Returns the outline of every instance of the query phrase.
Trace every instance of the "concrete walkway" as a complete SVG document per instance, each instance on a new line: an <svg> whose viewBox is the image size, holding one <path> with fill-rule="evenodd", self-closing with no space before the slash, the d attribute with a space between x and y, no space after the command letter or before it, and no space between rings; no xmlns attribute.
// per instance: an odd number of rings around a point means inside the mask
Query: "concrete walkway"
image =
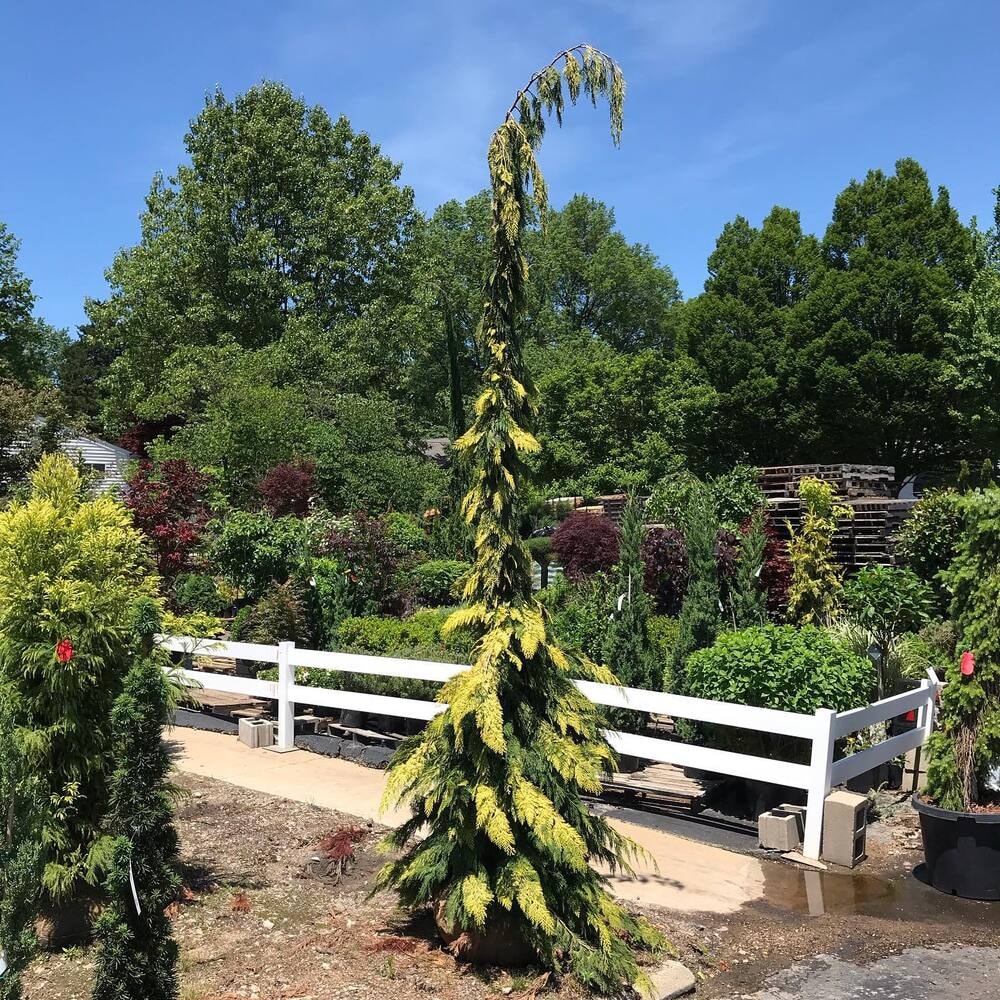
<svg viewBox="0 0 1000 1000"><path fill-rule="evenodd" d="M168 736L175 749L175 766L180 770L285 798L311 804L390 825L400 824L409 814L399 810L379 815L379 806L386 780L383 772L300 750L282 754L266 750L250 750L230 735L174 727ZM635 879L613 878L613 887L620 897L647 905L659 906L682 912L730 913L763 896L765 871L761 861L664 832L613 820L609 821L649 851L657 864L646 862L638 865Z"/></svg>

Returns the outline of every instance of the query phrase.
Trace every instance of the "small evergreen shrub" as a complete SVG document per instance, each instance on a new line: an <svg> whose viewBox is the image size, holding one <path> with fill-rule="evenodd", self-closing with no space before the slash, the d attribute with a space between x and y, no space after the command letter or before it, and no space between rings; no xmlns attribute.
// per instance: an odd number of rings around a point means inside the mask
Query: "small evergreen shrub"
<svg viewBox="0 0 1000 1000"><path fill-rule="evenodd" d="M145 538L133 525L127 508L107 494L87 498L77 468L61 452L45 456L31 476L31 496L0 511L0 685L6 685L17 720L16 732L33 769L45 783L41 820L45 857L45 890L54 897L66 897L85 881L93 884L100 878L109 843L101 823L106 810L109 759L107 719L136 650L134 611L136 604L155 600L156 580L150 574Z"/></svg>
<svg viewBox="0 0 1000 1000"><path fill-rule="evenodd" d="M552 537L552 549L568 579L578 581L597 572L610 570L617 560L619 545L619 531L609 518L576 510L558 525Z"/></svg>
<svg viewBox="0 0 1000 1000"><path fill-rule="evenodd" d="M471 568L470 563L454 560L429 560L416 566L410 571L409 576L417 601L425 605L435 607L454 603L457 597L460 584Z"/></svg>
<svg viewBox="0 0 1000 1000"><path fill-rule="evenodd" d="M988 777L1000 759L1000 489L995 487L963 497L963 534L954 560L944 578L954 595L950 611L960 630L960 649L973 655L965 672L957 656L947 664L946 685L941 694L940 725L931 738L926 794L943 808L969 812L992 797L987 791Z"/></svg>
<svg viewBox="0 0 1000 1000"><path fill-rule="evenodd" d="M842 587L841 571L834 559L832 542L839 520L852 517L853 509L836 501L836 495L832 485L812 477L804 477L799 483L799 495L804 508L802 521L798 531L793 533L788 548L792 571L788 601L788 614L791 621L801 623L828 624L836 615Z"/></svg>
<svg viewBox="0 0 1000 1000"><path fill-rule="evenodd" d="M717 545L719 526L710 492L704 485L697 484L691 494L690 505L686 513L684 537L688 561L688 582L681 610L679 628L670 669L672 688L676 693L686 694L685 665L690 654L713 644L721 624L721 612Z"/></svg>
<svg viewBox="0 0 1000 1000"><path fill-rule="evenodd" d="M643 534L642 514L634 499L628 502L623 516L619 561L614 570L611 615L606 627L601 659L624 687L652 689L658 686L657 659L649 633L650 601L644 589L644 568L641 557ZM609 728L630 732L641 732L646 728L647 714L625 709L607 711Z"/></svg>
<svg viewBox="0 0 1000 1000"><path fill-rule="evenodd" d="M22 740L15 736L16 717L10 692L0 689L0 792L3 819L0 823L0 943L8 968L6 974L0 977L0 1000L21 1000L21 973L35 952L34 918L38 909L42 876L42 856L40 819L43 808L43 785L23 753Z"/></svg>
<svg viewBox="0 0 1000 1000"><path fill-rule="evenodd" d="M178 576L174 582L172 590L172 601L175 608L182 612L199 611L215 616L221 616L227 609L227 603L220 592L216 582L210 575L195 573L183 573Z"/></svg>
<svg viewBox="0 0 1000 1000"><path fill-rule="evenodd" d="M179 842L174 825L172 790L167 778L172 764L161 732L172 716L162 657L152 654L139 660L127 676L111 716L111 746L114 769L110 783L110 806L104 828L113 839L111 861L103 882L109 901L95 927L100 947L97 959L93 1000L176 1000L178 989L176 969L178 951L165 910L180 888L178 865Z"/></svg>

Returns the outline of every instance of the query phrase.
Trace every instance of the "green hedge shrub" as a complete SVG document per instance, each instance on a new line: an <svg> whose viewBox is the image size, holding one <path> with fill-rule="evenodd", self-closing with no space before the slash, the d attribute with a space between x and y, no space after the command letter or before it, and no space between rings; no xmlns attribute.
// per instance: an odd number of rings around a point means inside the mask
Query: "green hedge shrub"
<svg viewBox="0 0 1000 1000"><path fill-rule="evenodd" d="M173 588L173 603L181 612L194 611L201 611L213 616L222 616L227 609L227 603L221 594L215 580L207 574L191 573L183 573L176 578Z"/></svg>
<svg viewBox="0 0 1000 1000"><path fill-rule="evenodd" d="M815 626L764 625L740 631L722 633L711 647L694 653L686 660L690 694L694 697L808 714L822 707L843 711L866 704L874 692L875 672L870 660L854 654L824 630Z"/></svg>
<svg viewBox="0 0 1000 1000"><path fill-rule="evenodd" d="M896 552L902 562L934 589L939 609L943 611L947 609L951 596L940 574L949 567L957 552L963 528L960 494L953 489L931 491L921 497L901 526L896 544Z"/></svg>
<svg viewBox="0 0 1000 1000"><path fill-rule="evenodd" d="M244 590L249 597L259 597L267 591L272 583L283 583L299 571L307 557L309 527L302 519L292 516L274 518L265 513L235 512L225 523L214 547L214 559L221 572L236 586Z"/></svg>
<svg viewBox="0 0 1000 1000"><path fill-rule="evenodd" d="M453 603L458 595L457 591L461 580L472 569L469 563L457 560L434 559L419 564L410 571L409 578L419 603L432 607L436 607Z"/></svg>
<svg viewBox="0 0 1000 1000"><path fill-rule="evenodd" d="M720 635L711 647L693 653L686 661L687 694L694 697L807 714L823 707L841 711L867 704L874 693L877 679L870 659L854 654L823 629L809 624L801 627L770 624ZM809 750L801 741L726 727L703 727L707 743L727 749L789 759L805 759Z"/></svg>

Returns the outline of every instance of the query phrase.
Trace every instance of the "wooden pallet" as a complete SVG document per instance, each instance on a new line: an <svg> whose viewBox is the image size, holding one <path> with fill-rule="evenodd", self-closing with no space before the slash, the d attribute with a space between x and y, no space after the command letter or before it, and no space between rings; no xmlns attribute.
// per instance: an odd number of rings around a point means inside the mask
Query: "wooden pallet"
<svg viewBox="0 0 1000 1000"><path fill-rule="evenodd" d="M694 778L675 765L663 763L656 763L634 773L616 773L603 781L606 790L633 793L644 798L648 796L666 800L672 805L693 809L698 807L707 793L718 784L718 780Z"/></svg>
<svg viewBox="0 0 1000 1000"><path fill-rule="evenodd" d="M214 715L225 716L232 716L234 712L256 709L263 709L267 703L259 699L237 693L214 691L210 689L188 689L185 694L187 700L199 706L202 711L207 711Z"/></svg>
<svg viewBox="0 0 1000 1000"><path fill-rule="evenodd" d="M808 464L765 467L761 469L760 486L768 498L793 498L797 496L799 481L808 476L832 483L840 495L848 498L869 497L891 497L895 491L895 469L890 466L844 464Z"/></svg>

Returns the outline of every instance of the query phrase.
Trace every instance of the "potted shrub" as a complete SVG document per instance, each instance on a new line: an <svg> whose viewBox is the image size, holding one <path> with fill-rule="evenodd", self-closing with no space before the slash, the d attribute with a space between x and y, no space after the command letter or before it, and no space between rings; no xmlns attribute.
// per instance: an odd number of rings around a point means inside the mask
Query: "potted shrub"
<svg viewBox="0 0 1000 1000"><path fill-rule="evenodd" d="M1000 900L1000 795L990 787L991 776L1000 758L1000 489L994 488L967 496L963 502L965 526L956 557L946 577L953 594L952 614L960 629L962 656L953 658L946 671L947 683L941 695L939 726L929 743L928 781L923 797L913 798L920 817L927 876L934 888L967 898Z"/></svg>

